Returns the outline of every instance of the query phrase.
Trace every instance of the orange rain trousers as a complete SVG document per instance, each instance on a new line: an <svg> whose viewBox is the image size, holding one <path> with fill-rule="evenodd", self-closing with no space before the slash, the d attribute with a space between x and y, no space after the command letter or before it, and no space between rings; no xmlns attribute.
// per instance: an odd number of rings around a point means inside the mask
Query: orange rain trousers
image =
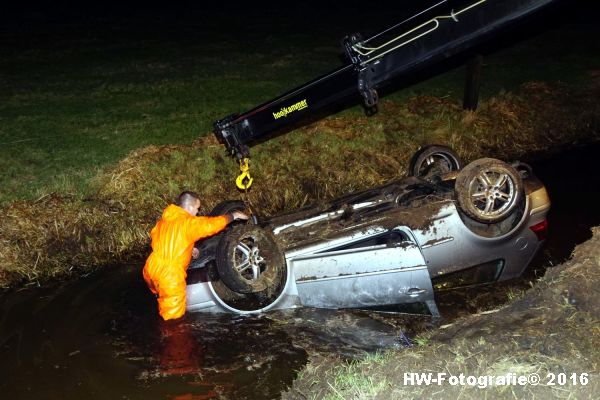
<svg viewBox="0 0 600 400"><path fill-rule="evenodd" d="M184 315L186 306L186 270L191 259L194 243L203 238L211 236L223 230L229 222L228 216L206 217L199 217L193 216L179 206L169 205L163 212L162 217L150 232L152 252L144 265L143 276L149 288L158 298L158 304L159 314L166 320L179 318Z"/></svg>

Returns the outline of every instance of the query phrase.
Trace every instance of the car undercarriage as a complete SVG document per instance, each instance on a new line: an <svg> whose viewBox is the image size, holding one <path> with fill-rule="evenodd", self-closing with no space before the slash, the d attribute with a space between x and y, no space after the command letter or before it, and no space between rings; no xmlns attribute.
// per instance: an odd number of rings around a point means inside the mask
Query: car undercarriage
<svg viewBox="0 0 600 400"><path fill-rule="evenodd" d="M459 170L449 170L451 166L441 167L446 173L427 176L406 177L375 188L347 195L324 203L308 206L290 213L264 218L254 217L252 223L234 226L226 232L200 243L201 257L190 265L188 285L193 288L196 284L207 285L200 309L216 311L252 312L301 306L332 308L367 307L416 302L427 304L433 315L437 314L431 280L475 269L480 279L474 283L486 283L514 278L520 275L543 243L546 215L550 205L545 188L526 164L516 163L512 166L494 159L485 159L487 163L474 162L480 174L473 174L469 166ZM464 211L468 207L458 201L459 194L474 187L474 207L481 214L478 220ZM481 173L496 177L488 191L490 197L480 202ZM510 199L504 199L493 192L500 182L502 191L513 190ZM248 207L240 200L223 203L232 209L244 210ZM498 165L503 166L510 175L492 175ZM488 222L489 214L499 210L504 212ZM468 184L463 183L465 173L473 176ZM522 196L517 196L514 187L521 187ZM191 309L196 297L191 296ZM223 204L215 207L220 213Z"/></svg>

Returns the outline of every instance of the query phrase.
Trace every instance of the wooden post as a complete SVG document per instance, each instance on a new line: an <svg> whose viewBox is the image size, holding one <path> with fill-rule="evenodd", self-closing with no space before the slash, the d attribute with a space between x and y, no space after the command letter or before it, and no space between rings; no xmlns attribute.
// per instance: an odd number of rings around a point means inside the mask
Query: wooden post
<svg viewBox="0 0 600 400"><path fill-rule="evenodd" d="M466 67L466 77L463 104L463 109L468 110L476 110L478 105L479 95L481 83L483 62L483 55L476 55L467 62Z"/></svg>

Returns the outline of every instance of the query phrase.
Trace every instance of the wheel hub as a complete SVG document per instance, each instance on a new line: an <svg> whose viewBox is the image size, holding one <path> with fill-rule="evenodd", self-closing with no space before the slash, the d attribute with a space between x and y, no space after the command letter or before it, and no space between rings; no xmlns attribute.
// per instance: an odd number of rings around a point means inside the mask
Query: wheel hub
<svg viewBox="0 0 600 400"><path fill-rule="evenodd" d="M473 200L478 205L482 212L488 215L493 215L503 212L510 204L514 196L514 186L508 175L504 173L492 173L492 171L482 171L477 177L478 187L472 195Z"/></svg>
<svg viewBox="0 0 600 400"><path fill-rule="evenodd" d="M249 280L258 280L262 272L261 268L265 265L265 259L261 256L259 247L254 243L248 244L241 240L235 250L241 255L241 259L236 268L240 275Z"/></svg>

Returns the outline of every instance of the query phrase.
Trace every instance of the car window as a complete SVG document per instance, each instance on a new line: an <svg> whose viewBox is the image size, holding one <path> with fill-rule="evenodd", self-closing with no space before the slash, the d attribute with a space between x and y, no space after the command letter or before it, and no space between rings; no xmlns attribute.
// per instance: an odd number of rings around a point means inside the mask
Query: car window
<svg viewBox="0 0 600 400"><path fill-rule="evenodd" d="M354 249L384 245L389 247L401 245L405 243L413 243L409 236L404 232L400 230L393 230L364 239L361 239L351 243L347 243L341 246L332 249L328 249L327 252L339 251L344 250Z"/></svg>

